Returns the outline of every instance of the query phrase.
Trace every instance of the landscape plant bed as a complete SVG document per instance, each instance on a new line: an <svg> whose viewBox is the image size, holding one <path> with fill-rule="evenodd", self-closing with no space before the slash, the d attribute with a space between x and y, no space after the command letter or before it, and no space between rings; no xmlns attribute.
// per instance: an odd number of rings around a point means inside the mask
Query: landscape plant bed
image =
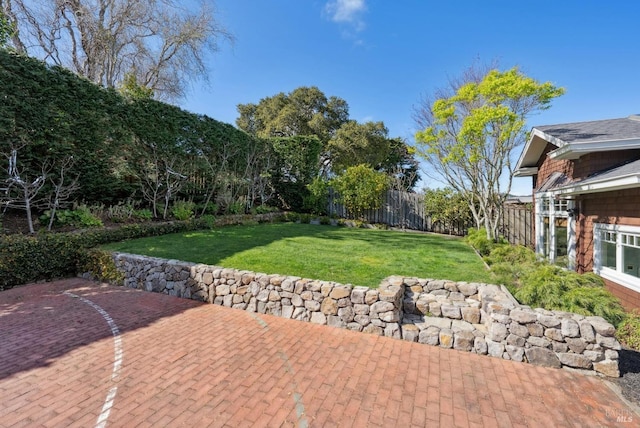
<svg viewBox="0 0 640 428"><path fill-rule="evenodd" d="M289 223L232 226L211 230L187 232L132 240L103 246L107 250L151 256L267 273L274 273L375 287L386 277L396 275L473 282L490 282L490 274L485 269L482 261L464 241L457 238L426 234Z"/></svg>

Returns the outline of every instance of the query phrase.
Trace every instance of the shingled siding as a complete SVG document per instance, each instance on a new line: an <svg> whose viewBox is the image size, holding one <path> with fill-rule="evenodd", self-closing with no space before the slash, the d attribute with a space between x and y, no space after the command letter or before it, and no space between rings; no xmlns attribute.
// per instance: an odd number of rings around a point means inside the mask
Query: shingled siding
<svg viewBox="0 0 640 428"><path fill-rule="evenodd" d="M290 276L267 274L114 252L115 265L125 276L124 286L212 303L250 312L266 314L416 342L549 367L588 370L612 377L619 377L618 352L621 348L614 336L615 328L601 317L590 317L564 312L535 309L518 304L504 287L494 285L392 276L383 280L377 289Z"/></svg>
<svg viewBox="0 0 640 428"><path fill-rule="evenodd" d="M582 195L578 201L579 214L576 224L577 245L576 258L576 269L581 273L593 271L593 251L594 239L593 235L595 223L640 226L640 188L611 192ZM620 299L623 305L628 309L635 309L640 308L640 294L623 286L610 281L605 281L609 290Z"/></svg>

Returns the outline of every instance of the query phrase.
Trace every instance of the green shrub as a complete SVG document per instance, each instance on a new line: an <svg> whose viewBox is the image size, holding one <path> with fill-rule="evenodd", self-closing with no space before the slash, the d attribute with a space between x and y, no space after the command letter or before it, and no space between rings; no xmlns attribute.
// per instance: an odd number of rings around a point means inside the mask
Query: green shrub
<svg viewBox="0 0 640 428"><path fill-rule="evenodd" d="M133 218L137 219L138 220L148 221L152 219L153 218L153 214L151 210L149 209L141 209L137 210L134 210L133 214Z"/></svg>
<svg viewBox="0 0 640 428"><path fill-rule="evenodd" d="M253 207L251 211L253 215L254 214L267 214L273 212L279 211L278 207L274 207L266 205L258 205L260 206Z"/></svg>
<svg viewBox="0 0 640 428"><path fill-rule="evenodd" d="M310 223L313 218L313 216L309 214L300 214L299 219L300 223L305 224L306 224Z"/></svg>
<svg viewBox="0 0 640 428"><path fill-rule="evenodd" d="M321 216L320 219L320 224L323 225L330 225L331 223L331 219L329 217L325 216Z"/></svg>
<svg viewBox="0 0 640 428"><path fill-rule="evenodd" d="M16 285L34 282L41 280L49 280L73 276L77 272L76 268L83 248L81 244L82 239L81 234L47 234L40 236L9 235L0 237L0 290L11 288Z"/></svg>
<svg viewBox="0 0 640 428"><path fill-rule="evenodd" d="M171 212L174 218L178 220L183 221L188 220L194 216L195 203L191 201L180 200L176 200L171 208Z"/></svg>
<svg viewBox="0 0 640 428"><path fill-rule="evenodd" d="M514 296L521 303L535 307L572 312L585 315L594 315L603 317L614 325L618 325L624 317L624 311L618 299L605 289L603 280L595 274L579 274L573 271L564 270L557 266L545 263L523 274L520 285L515 291Z"/></svg>
<svg viewBox="0 0 640 428"><path fill-rule="evenodd" d="M219 205L213 202L209 202L205 205L206 204L199 204L197 207L197 212L201 213L204 215L215 215L218 213L219 209Z"/></svg>
<svg viewBox="0 0 640 428"><path fill-rule="evenodd" d="M490 267L495 282L506 286L514 294L520 283L522 276L534 269L539 265L538 257L531 249L521 246L514 246L506 244L495 246L489 255L483 258Z"/></svg>
<svg viewBox="0 0 640 428"><path fill-rule="evenodd" d="M303 203L304 210L308 210L312 213L322 215L326 213L328 204L329 192L329 181L326 180L320 177L315 177L311 183L306 186L309 192L304 198Z"/></svg>
<svg viewBox="0 0 640 428"><path fill-rule="evenodd" d="M468 230L468 233L465 239L481 256L488 256L492 250L498 246L502 245L507 244L507 241L502 238L497 242L487 237L485 228L476 229L472 228Z"/></svg>
<svg viewBox="0 0 640 428"><path fill-rule="evenodd" d="M365 164L361 164L346 169L342 174L331 180L330 185L338 192L338 199L345 207L351 216L362 219L366 210L377 209L382 206L384 192L388 189L390 182L388 176L384 173L377 171Z"/></svg>
<svg viewBox="0 0 640 428"><path fill-rule="evenodd" d="M625 319L617 326L616 337L626 347L640 351L640 312L636 311L637 312L627 313Z"/></svg>
<svg viewBox="0 0 640 428"><path fill-rule="evenodd" d="M61 227L70 226L82 228L99 227L103 226L102 220L92 213L90 209L85 205L81 205L73 210L57 210L55 213L54 225ZM39 218L41 224L47 224L49 223L52 212L51 210L46 210Z"/></svg>
<svg viewBox="0 0 640 428"><path fill-rule="evenodd" d="M81 227L102 227L103 225L102 220L91 212L89 208L84 205L80 205L77 209L73 211L76 215L77 221L78 222L73 225Z"/></svg>
<svg viewBox="0 0 640 428"><path fill-rule="evenodd" d="M236 202L231 202L227 207L226 212L229 214L241 214L245 212L245 204L241 201L234 201Z"/></svg>
<svg viewBox="0 0 640 428"><path fill-rule="evenodd" d="M91 249L86 252L85 253L80 261L79 268L81 272L89 272L95 279L113 284L122 285L125 278L123 273L117 270L115 263L112 256L111 252L98 249Z"/></svg>
<svg viewBox="0 0 640 428"><path fill-rule="evenodd" d="M200 229L214 229L216 225L216 218L215 216L210 214L206 214L194 220L194 222L195 228Z"/></svg>

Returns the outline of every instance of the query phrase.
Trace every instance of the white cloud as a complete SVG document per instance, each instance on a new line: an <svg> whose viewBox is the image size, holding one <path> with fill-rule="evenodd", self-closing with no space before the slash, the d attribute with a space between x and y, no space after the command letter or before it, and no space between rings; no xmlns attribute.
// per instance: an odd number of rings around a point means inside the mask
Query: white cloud
<svg viewBox="0 0 640 428"><path fill-rule="evenodd" d="M325 11L329 14L332 21L340 23L346 23L354 25L357 31L360 31L364 29L365 25L361 18L362 13L364 13L367 8L364 0L330 0L325 7Z"/></svg>

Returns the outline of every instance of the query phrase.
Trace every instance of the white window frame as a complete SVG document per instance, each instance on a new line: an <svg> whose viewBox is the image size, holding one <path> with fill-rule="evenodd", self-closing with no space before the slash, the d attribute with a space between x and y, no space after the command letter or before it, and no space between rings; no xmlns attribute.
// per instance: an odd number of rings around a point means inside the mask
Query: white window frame
<svg viewBox="0 0 640 428"><path fill-rule="evenodd" d="M574 208L575 203L573 200L559 199L554 192L542 192L535 195L535 209L536 215L535 219L536 241L535 250L537 254L544 256L545 252L544 245L549 245L548 259L553 263L556 259L556 250L555 245L556 239L556 231L555 222L556 218L567 218L567 253L569 268L573 269L575 265L576 251L575 224L575 218L569 215L568 210ZM549 217L549 236L544 236L544 228L543 219ZM556 205L563 205L566 201L566 206L558 210ZM549 209L542 209L546 205Z"/></svg>
<svg viewBox="0 0 640 428"><path fill-rule="evenodd" d="M640 242L640 227L636 226L618 225L595 223L594 225L593 238L594 245L593 252L593 271L600 276L640 293L640 278L624 273L623 258L623 247L627 245L623 243L623 237L631 235L637 238L636 240ZM602 265L601 235L602 231L616 234L616 270ZM629 245L635 247L639 247L636 245Z"/></svg>

